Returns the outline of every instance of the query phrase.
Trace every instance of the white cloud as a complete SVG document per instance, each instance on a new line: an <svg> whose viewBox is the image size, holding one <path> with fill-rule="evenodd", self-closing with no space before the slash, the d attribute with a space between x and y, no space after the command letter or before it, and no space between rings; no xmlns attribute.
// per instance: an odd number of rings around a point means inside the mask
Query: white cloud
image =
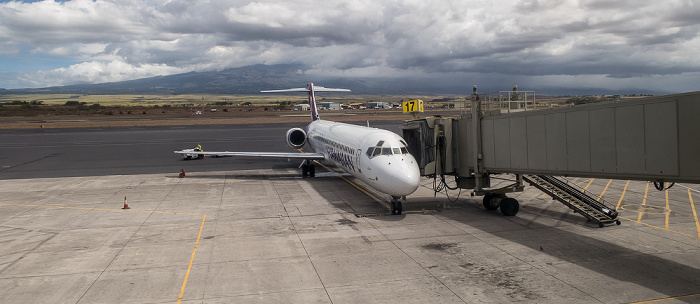
<svg viewBox="0 0 700 304"><path fill-rule="evenodd" d="M153 65L149 64L136 66L120 61L102 62L91 61L72 65L66 68L61 68L48 71L40 71L29 73L17 73L17 79L22 82L34 87L45 86L58 86L82 83L98 83L119 81L142 78L179 73L183 73L188 71L174 67L169 67L165 65Z"/></svg>
<svg viewBox="0 0 700 304"><path fill-rule="evenodd" d="M640 81L669 74L679 79L698 76L700 61L695 59L700 42L700 6L692 0L655 1L553 0L488 1L484 0L362 0L328 1L296 0L292 1L270 0L245 1L203 0L138 1L134 0L74 0L62 3L48 0L34 3L9 2L0 4L0 56L20 53L18 45L28 46L35 53L44 53L83 63L58 69L25 73L27 86L44 86L49 83L102 82L194 70L220 69L259 63L301 63L309 65L315 70L345 75L429 75L433 77L453 77L457 73L514 75L534 79L551 77L576 83L585 78L598 79L598 85L610 83L610 77ZM677 85L675 90L688 90Z"/></svg>

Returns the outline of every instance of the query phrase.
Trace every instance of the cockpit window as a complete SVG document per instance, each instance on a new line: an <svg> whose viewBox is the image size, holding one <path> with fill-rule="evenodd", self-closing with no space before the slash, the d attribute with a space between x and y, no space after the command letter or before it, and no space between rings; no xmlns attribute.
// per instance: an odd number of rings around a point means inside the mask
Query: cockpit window
<svg viewBox="0 0 700 304"><path fill-rule="evenodd" d="M373 153L375 149L374 147L369 147L366 152L366 154L370 159L373 155Z"/></svg>
<svg viewBox="0 0 700 304"><path fill-rule="evenodd" d="M405 146L392 148L393 147L385 146L384 147L385 141L379 141L376 147L371 147L367 148L366 155L371 158L381 155L392 155L407 154L409 153L404 141L401 139L400 143Z"/></svg>

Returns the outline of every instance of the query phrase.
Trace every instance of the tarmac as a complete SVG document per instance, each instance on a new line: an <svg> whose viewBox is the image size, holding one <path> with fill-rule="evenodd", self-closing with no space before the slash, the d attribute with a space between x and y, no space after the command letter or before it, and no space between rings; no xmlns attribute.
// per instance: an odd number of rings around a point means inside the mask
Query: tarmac
<svg viewBox="0 0 700 304"><path fill-rule="evenodd" d="M469 191L434 194L432 179L424 178L420 189L404 203L405 215L389 216L384 195L331 168L319 171L317 178L301 178L296 163L225 158L183 161L171 151L201 143L207 150L284 151L283 133L290 125L174 127L77 130L10 131L0 134L4 147L0 157L0 303L534 303L700 303L700 225L697 214L700 185L678 184L664 193L645 182L574 178L570 182L618 207L622 224L600 228L532 187L511 195L520 201L521 211L513 218L483 208L480 197L471 197ZM185 169L186 177L178 178L179 169Z"/></svg>

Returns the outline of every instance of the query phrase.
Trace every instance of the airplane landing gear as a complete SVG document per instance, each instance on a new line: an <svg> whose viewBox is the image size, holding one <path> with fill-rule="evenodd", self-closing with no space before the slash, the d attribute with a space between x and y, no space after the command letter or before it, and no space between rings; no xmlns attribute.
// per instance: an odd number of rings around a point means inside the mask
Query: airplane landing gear
<svg viewBox="0 0 700 304"><path fill-rule="evenodd" d="M398 215L402 214L403 206L402 207L401 197L397 197L393 196L391 198L391 214L394 215Z"/></svg>
<svg viewBox="0 0 700 304"><path fill-rule="evenodd" d="M307 175L310 177L315 177L315 167L312 162L313 161L307 160L302 164L301 169L302 167L302 177L306 177Z"/></svg>

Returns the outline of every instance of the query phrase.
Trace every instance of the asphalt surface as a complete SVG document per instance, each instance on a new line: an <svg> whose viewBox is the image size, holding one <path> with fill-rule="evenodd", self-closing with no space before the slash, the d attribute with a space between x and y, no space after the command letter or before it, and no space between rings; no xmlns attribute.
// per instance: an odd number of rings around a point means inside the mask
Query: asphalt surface
<svg viewBox="0 0 700 304"><path fill-rule="evenodd" d="M225 158L184 161L172 151L195 147L198 143L207 151L292 152L285 144L284 134L289 128L306 126L302 124L259 124L257 125L234 125L181 127L153 127L56 129L8 130L0 132L0 141L3 147L0 151L0 179L64 177L143 174L178 172L181 168L188 172L203 172L210 171L297 167L298 163L290 163L285 160L241 159ZM398 122L380 122L371 122L372 126L387 128L399 133Z"/></svg>

